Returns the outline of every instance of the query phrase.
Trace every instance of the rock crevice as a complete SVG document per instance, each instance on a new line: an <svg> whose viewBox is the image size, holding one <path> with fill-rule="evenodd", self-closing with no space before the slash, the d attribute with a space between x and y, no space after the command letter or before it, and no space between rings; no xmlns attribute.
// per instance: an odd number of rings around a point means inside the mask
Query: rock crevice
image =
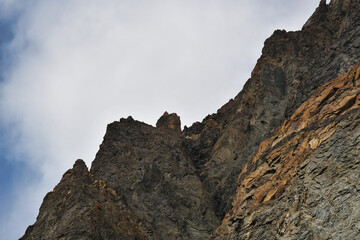
<svg viewBox="0 0 360 240"><path fill-rule="evenodd" d="M78 160L52 192L46 195L35 224L29 227L22 239L260 239L355 239L359 234L359 161L359 118L360 32L360 2L356 0L333 0L328 4L322 0L314 13L300 31L292 32L277 30L265 41L261 56L242 91L216 112L182 131L180 119L175 113L164 113L154 127L128 117L109 124L103 141L89 172L83 161Z"/></svg>

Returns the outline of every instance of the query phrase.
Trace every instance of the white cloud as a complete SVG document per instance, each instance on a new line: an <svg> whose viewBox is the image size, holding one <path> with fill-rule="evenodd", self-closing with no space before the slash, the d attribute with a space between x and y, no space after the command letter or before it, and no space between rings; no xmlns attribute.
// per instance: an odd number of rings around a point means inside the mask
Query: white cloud
<svg viewBox="0 0 360 240"><path fill-rule="evenodd" d="M24 189L20 186L9 221L1 224L0 234L6 232L8 239L23 234L26 226L34 221L43 196L57 183L65 170L71 167L75 159L83 158L89 166L94 157L105 131L106 124L130 115L137 119L154 125L156 121L165 110L178 113L185 124L190 125L193 121L200 120L208 114L214 112L230 98L234 97L247 79L260 54L263 41L277 28L300 29L316 6L313 0L299 1L280 0L274 1L257 0L227 1L207 0L187 1L134 1L126 0L122 1L72 0L56 1L38 0L24 6L20 0L7 5L8 13L13 9L21 12L20 18L11 50L16 59L1 90L2 98L1 109L3 120L16 126L13 130L20 135L13 150L22 156L27 156L26 162L42 174L41 180L30 184ZM17 223L18 219L23 219L21 226ZM2 0L0 5L11 2ZM30 198L30 203L22 201Z"/></svg>

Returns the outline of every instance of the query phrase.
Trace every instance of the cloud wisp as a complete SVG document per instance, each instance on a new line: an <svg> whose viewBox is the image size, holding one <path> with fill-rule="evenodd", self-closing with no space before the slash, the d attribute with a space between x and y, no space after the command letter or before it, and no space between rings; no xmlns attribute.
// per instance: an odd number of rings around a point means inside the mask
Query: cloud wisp
<svg viewBox="0 0 360 240"><path fill-rule="evenodd" d="M105 132L106 124L130 115L137 119L154 125L157 119L165 110L179 113L184 124L189 125L213 112L240 91L260 55L264 40L277 28L292 30L298 30L317 6L313 0L295 1L284 0L272 1L259 0L191 1L143 1L118 0L100 1L92 0L60 1L30 0L26 5L20 0L3 0L0 4L5 10L1 14L8 16L13 12L18 13L18 23L14 29L15 36L9 48L12 58L11 66L6 70L5 80L1 85L1 124L7 129L9 150L14 161L22 163L30 168L28 180L18 182L13 193L12 207L5 214L9 218L1 219L0 233L8 239L15 239L24 233L26 226L33 223L44 194L51 190L77 158L83 158L89 167Z"/></svg>

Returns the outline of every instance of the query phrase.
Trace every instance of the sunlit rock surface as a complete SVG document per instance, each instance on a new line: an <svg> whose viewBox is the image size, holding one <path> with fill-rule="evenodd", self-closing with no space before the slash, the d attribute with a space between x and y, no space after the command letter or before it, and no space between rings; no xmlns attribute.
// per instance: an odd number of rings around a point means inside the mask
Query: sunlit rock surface
<svg viewBox="0 0 360 240"><path fill-rule="evenodd" d="M294 114L279 127L273 137L263 141L256 155L246 164L238 178L240 184L237 189L232 209L227 215L214 235L213 239L357 239L360 235L360 187L360 62L351 72L337 78L316 90L313 96L299 107Z"/></svg>
<svg viewBox="0 0 360 240"><path fill-rule="evenodd" d="M256 239L355 239L360 235L359 196L359 117L359 73L360 47L360 2L356 0L333 0L328 4L322 0L315 12L306 23L301 31L289 32L278 30L265 42L262 54L243 90L215 113L181 131L179 117L175 114L164 113L154 127L135 120L130 117L109 124L104 139L89 172L80 160L64 176L62 181L44 199L36 223L28 228L23 239Z"/></svg>

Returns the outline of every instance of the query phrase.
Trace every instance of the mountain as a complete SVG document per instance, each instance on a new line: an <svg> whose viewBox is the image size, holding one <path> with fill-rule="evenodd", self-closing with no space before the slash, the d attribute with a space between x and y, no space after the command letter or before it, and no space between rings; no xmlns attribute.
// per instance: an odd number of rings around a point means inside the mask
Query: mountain
<svg viewBox="0 0 360 240"><path fill-rule="evenodd" d="M233 206L214 235L213 239L359 239L360 208L359 210L360 190L360 96L360 61L350 73L342 75L317 89L308 101L304 102L289 119L285 120L272 137L262 142L255 156L247 162L238 178L239 185L233 202Z"/></svg>
<svg viewBox="0 0 360 240"><path fill-rule="evenodd" d="M179 116L165 112L154 127L128 117L109 124L103 142L89 171L82 160L77 160L72 169L65 173L60 183L45 197L35 224L29 227L22 239L291 239L355 239L360 234L359 189L359 131L358 124L359 120L360 30L360 2L356 0L332 0L329 4L322 0L314 13L300 31L289 32L277 30L265 42L262 54L242 91L214 114L208 116L203 120L181 130Z"/></svg>

